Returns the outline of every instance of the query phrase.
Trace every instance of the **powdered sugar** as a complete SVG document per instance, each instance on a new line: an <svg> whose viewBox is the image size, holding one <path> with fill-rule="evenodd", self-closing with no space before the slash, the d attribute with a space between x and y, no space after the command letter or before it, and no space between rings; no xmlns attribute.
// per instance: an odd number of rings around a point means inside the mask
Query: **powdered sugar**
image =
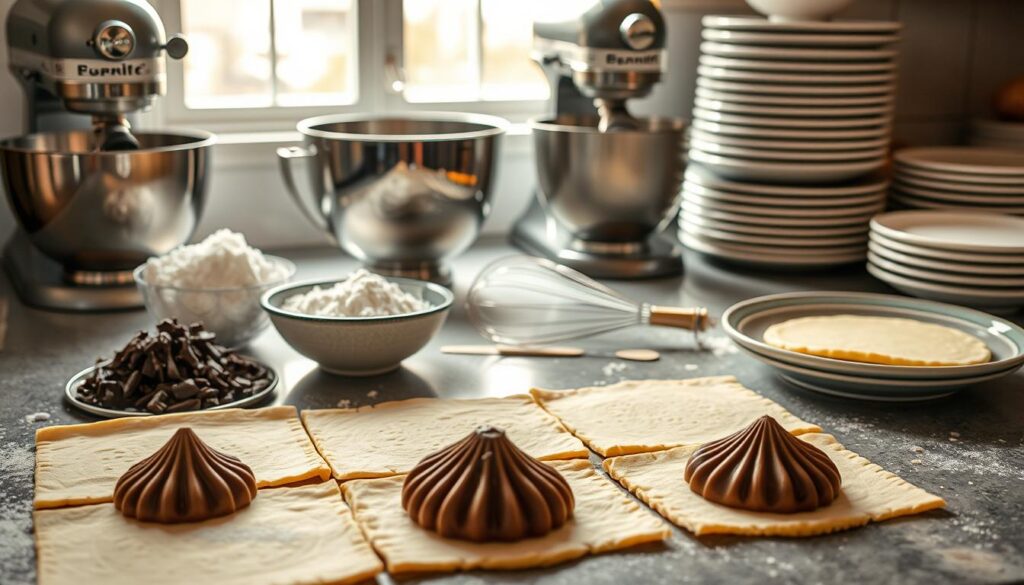
<svg viewBox="0 0 1024 585"><path fill-rule="evenodd" d="M288 277L287 268L268 259L259 250L247 245L244 235L222 228L197 244L181 246L162 256L148 259L144 276L147 284L200 289L239 288L281 281Z"/></svg>
<svg viewBox="0 0 1024 585"><path fill-rule="evenodd" d="M395 315L416 312L428 308L428 303L402 290L399 286L363 269L359 269L348 277L345 281L339 282L328 288L315 287L307 292L288 297L283 304L283 309L310 315L334 317L366 317Z"/></svg>

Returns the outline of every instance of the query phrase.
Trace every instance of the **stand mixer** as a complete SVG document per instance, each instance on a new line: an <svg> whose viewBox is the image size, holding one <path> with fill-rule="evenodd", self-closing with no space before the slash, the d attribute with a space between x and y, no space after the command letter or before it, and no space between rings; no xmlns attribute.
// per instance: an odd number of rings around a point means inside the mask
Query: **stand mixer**
<svg viewBox="0 0 1024 585"><path fill-rule="evenodd" d="M16 289L26 303L40 307L74 310L122 309L142 306L141 298L132 281L131 270L151 255L164 253L187 240L195 227L205 194L209 147L215 142L212 134L199 131L176 133L133 133L130 119L166 92L165 55L180 60L189 48L181 36L166 38L163 25L154 9L143 0L17 0L9 12L6 29L11 71L26 91L26 135L0 141L0 167L9 204L20 226L4 250L4 262Z"/></svg>
<svg viewBox="0 0 1024 585"><path fill-rule="evenodd" d="M664 68L665 22L658 8L648 0L599 0L577 19L565 22L534 24L534 58L544 70L552 89L552 112L550 118L531 121L539 186L530 208L516 224L511 238L514 244L532 254L548 258L596 278L640 278L677 274L682 271L681 248L658 235L673 218L677 206L684 168L683 121L670 119L637 118L628 113L627 100L644 97L660 79Z"/></svg>

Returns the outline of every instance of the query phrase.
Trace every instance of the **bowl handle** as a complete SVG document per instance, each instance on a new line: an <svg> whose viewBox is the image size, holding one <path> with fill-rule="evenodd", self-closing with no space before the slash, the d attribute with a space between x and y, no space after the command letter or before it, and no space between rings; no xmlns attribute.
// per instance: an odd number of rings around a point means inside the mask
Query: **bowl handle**
<svg viewBox="0 0 1024 585"><path fill-rule="evenodd" d="M310 159L315 157L315 150L302 146L278 147L276 153L279 160L281 174L287 191L303 215L315 226L321 229L333 243L337 243L331 224L317 210L311 209L300 192L293 173L293 162L297 159Z"/></svg>

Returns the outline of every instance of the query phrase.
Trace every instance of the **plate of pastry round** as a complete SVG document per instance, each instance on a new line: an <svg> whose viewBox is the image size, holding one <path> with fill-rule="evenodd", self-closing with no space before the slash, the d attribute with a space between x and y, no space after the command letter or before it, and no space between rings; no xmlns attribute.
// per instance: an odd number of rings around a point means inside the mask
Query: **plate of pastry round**
<svg viewBox="0 0 1024 585"><path fill-rule="evenodd" d="M773 116L759 116L735 114L705 109L700 107L694 107L692 113L695 118L732 125L796 129L827 129L876 127L888 124L891 120L891 116L885 115L845 118L841 117L801 118Z"/></svg>
<svg viewBox="0 0 1024 585"><path fill-rule="evenodd" d="M713 79L760 83L789 83L807 85L832 84L839 85L862 85L867 84L890 83L894 81L896 77L894 72L872 73L824 74L805 73L754 71L741 70L701 64L697 67L698 74Z"/></svg>
<svg viewBox="0 0 1024 585"><path fill-rule="evenodd" d="M1003 276L1024 279L1024 262L1017 264L985 264L973 262L954 261L944 256L940 259L927 257L899 251L882 244L876 240L869 241L869 251L887 260L900 263L904 265L932 271L939 271L959 274L989 276Z"/></svg>
<svg viewBox="0 0 1024 585"><path fill-rule="evenodd" d="M899 164L917 168L960 174L1011 176L1024 181L1024 151L1009 149L987 148L971 146L948 146L944 147L921 147L901 149L894 154L894 160Z"/></svg>
<svg viewBox="0 0 1024 585"><path fill-rule="evenodd" d="M98 366L93 366L76 373L65 385L65 399L76 408L88 413L105 418L142 417L155 415L147 411L132 411L107 408L89 404L81 400L77 394L78 386L82 383L95 371ZM268 365L262 362L257 362L267 369L271 380L267 387L252 395L238 400L204 409L182 412L202 412L245 407L257 404L266 399L274 393L278 385L279 377L276 371Z"/></svg>
<svg viewBox="0 0 1024 585"><path fill-rule="evenodd" d="M999 290L1024 287L1024 276L985 276L957 274L943 270L916 267L888 259L872 252L869 246L868 261L881 269L910 278L921 279L945 284L960 285L969 287L990 288Z"/></svg>
<svg viewBox="0 0 1024 585"><path fill-rule="evenodd" d="M911 380L961 379L1013 371L1024 365L1024 329L1009 321L980 311L933 301L886 294L831 291L807 291L768 295L739 302L728 309L722 316L722 326L726 334L741 347L784 363L834 373L872 378L885 378ZM904 366L857 362L801 353L773 346L764 342L764 332L772 325L799 318L836 315L837 314L911 319L958 329L980 339L992 353L992 359L987 363L957 366Z"/></svg>
<svg viewBox="0 0 1024 585"><path fill-rule="evenodd" d="M777 208L828 208L843 207L847 208L870 204L881 204L887 195L884 191L873 193L839 197L785 197L754 195L743 193L737 193L710 188L688 181L684 183L684 192L709 200L748 205L754 208L766 207Z"/></svg>
<svg viewBox="0 0 1024 585"><path fill-rule="evenodd" d="M812 96L841 96L846 97L868 95L888 95L893 93L895 89L895 84L890 82L856 85L839 85L831 84L815 85L777 84L721 80L705 76L699 76L696 82L698 86L720 91L744 93L803 97Z"/></svg>
<svg viewBox="0 0 1024 585"><path fill-rule="evenodd" d="M991 288L983 288L948 285L899 275L869 263L866 267L868 272L877 279L908 295L926 299L1007 313L1015 311L1024 306L1024 290L999 290Z"/></svg>
<svg viewBox="0 0 1024 585"><path fill-rule="evenodd" d="M695 95L703 98L735 103L791 107L846 107L884 105L892 106L895 101L894 94L885 94L850 96L783 96L727 91L698 86L695 90Z"/></svg>
<svg viewBox="0 0 1024 585"><path fill-rule="evenodd" d="M894 189L908 195L941 201L964 204L998 205L1005 206L1024 206L1024 193L1005 194L978 193L967 191L962 191L939 189L917 186L898 177L893 184Z"/></svg>
<svg viewBox="0 0 1024 585"><path fill-rule="evenodd" d="M873 210L858 215L839 215L828 217L794 217L790 215L767 215L752 213L748 210L736 212L704 207L698 204L684 200L681 204L682 214L697 215L708 219L738 223L746 225L769 227L775 226L799 228L821 228L857 226L863 229L867 229L867 223L877 212Z"/></svg>
<svg viewBox="0 0 1024 585"><path fill-rule="evenodd" d="M724 231L702 225L698 222L691 222L684 215L682 219L684 232L706 239L711 242L720 242L724 244L747 244L773 246L780 246L783 253L787 247L803 247L856 246L861 247L867 240L866 234L847 236L822 237L818 236L792 237L777 235L755 235Z"/></svg>
<svg viewBox="0 0 1024 585"><path fill-rule="evenodd" d="M869 49L859 48L835 48L777 47L755 46L705 41L700 44L700 53L723 57L783 60L812 61L862 62L883 61L894 59L898 54L897 50L886 48Z"/></svg>
<svg viewBox="0 0 1024 585"><path fill-rule="evenodd" d="M888 138L891 131L890 126L844 129L794 129L755 127L725 124L696 118L691 121L692 127L714 134L721 134L745 138L759 138L783 140L793 139L800 140L825 140L868 139Z"/></svg>
<svg viewBox="0 0 1024 585"><path fill-rule="evenodd" d="M958 212L910 211L884 213L871 221L872 230L888 238L907 243L939 249L989 254L1014 255L1024 254L1024 219L1002 215Z"/></svg>
<svg viewBox="0 0 1024 585"><path fill-rule="evenodd" d="M742 250L732 246L723 246L680 229L679 237L684 246L697 252L748 266L793 269L807 269L829 267L863 262L865 252L859 249L835 252L823 250L818 255L795 255L780 253L778 249L768 246L757 248L746 247Z"/></svg>
<svg viewBox="0 0 1024 585"><path fill-rule="evenodd" d="M703 27L725 30L801 33L817 33L826 34L851 33L874 34L894 33L900 31L902 27L901 23L893 21L861 20L797 21L776 21L760 17L707 15L702 18Z"/></svg>
<svg viewBox="0 0 1024 585"><path fill-rule="evenodd" d="M826 107L822 108L802 106L793 107L781 106L762 106L715 100L696 96L694 100L695 106L706 110L744 115L781 117L788 118L822 118L826 117L849 118L865 118L891 114L894 108L886 105L845 107Z"/></svg>
<svg viewBox="0 0 1024 585"><path fill-rule="evenodd" d="M1024 197L1024 184L1016 185L971 183L952 180L941 180L924 177L908 173L896 173L896 178L901 182L919 188L939 191L949 193L976 194L986 194Z"/></svg>
<svg viewBox="0 0 1024 585"><path fill-rule="evenodd" d="M880 193L888 188L889 182L885 177L870 176L846 183L830 185L774 185L732 181L718 176L697 164L690 164L683 175L686 181L708 188L725 192L782 197L847 197Z"/></svg>
<svg viewBox="0 0 1024 585"><path fill-rule="evenodd" d="M762 181L784 183L817 183L853 179L881 168L885 163L884 156L857 161L835 163L831 162L818 163L808 162L786 162L728 157L706 152L696 148L691 148L688 155L690 159L698 162L727 178L755 181Z"/></svg>
<svg viewBox="0 0 1024 585"><path fill-rule="evenodd" d="M893 71L897 70L896 63L889 61L859 62L839 63L831 62L814 62L780 61L757 59L740 59L710 55L701 55L698 60L699 64L726 68L734 70L759 71L767 71L779 73L793 72L798 73L816 73L833 75L837 73L880 73Z"/></svg>
<svg viewBox="0 0 1024 585"><path fill-rule="evenodd" d="M803 151L795 150L776 150L760 148L751 148L737 147L692 137L689 145L694 148L698 148L706 152L729 156L754 159L763 159L779 161L830 161L841 162L862 160L868 158L883 157L888 149L882 148L859 150L809 150Z"/></svg>
<svg viewBox="0 0 1024 585"><path fill-rule="evenodd" d="M868 233L865 225L856 225L831 227L786 227L774 225L768 226L754 225L713 219L693 213L686 213L680 212L680 221L728 233L793 237L800 238L829 237L858 235L866 240Z"/></svg>

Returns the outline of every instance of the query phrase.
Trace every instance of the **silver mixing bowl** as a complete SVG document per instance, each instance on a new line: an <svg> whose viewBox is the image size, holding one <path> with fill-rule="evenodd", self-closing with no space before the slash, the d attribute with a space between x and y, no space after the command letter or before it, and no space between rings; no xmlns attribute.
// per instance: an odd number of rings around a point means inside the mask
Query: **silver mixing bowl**
<svg viewBox="0 0 1024 585"><path fill-rule="evenodd" d="M212 134L200 131L180 133L135 133L141 147L138 151L94 151L95 138L90 130L57 133L39 133L0 141L0 167L9 203L19 224L36 248L63 264L68 272L130 270L151 256L163 254L188 240L198 222L206 193L210 148L216 140Z"/></svg>
<svg viewBox="0 0 1024 585"><path fill-rule="evenodd" d="M641 242L649 235L663 228L672 218L678 204L685 167L683 143L684 121L669 119L638 119L641 127L638 131L599 132L597 118L563 115L555 119L531 121L540 196L548 212L577 239L585 242L608 243Z"/></svg>
<svg viewBox="0 0 1024 585"><path fill-rule="evenodd" d="M418 113L397 115L338 115L310 118L297 124L304 137L304 146L278 149L282 174L290 193L308 218L369 269L382 274L445 282L451 278L445 262L472 245L489 210L498 148L507 123L498 117L457 113ZM307 195L303 195L294 177L293 162L306 158Z"/></svg>

